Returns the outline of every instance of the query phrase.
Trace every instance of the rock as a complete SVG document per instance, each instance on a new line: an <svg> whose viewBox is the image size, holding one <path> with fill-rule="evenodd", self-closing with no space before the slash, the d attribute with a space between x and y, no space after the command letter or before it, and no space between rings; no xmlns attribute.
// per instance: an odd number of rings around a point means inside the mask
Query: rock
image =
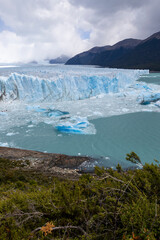
<svg viewBox="0 0 160 240"><path fill-rule="evenodd" d="M90 157L76 156L71 156L60 154L48 153L44 153L36 151L17 149L16 148L0 147L0 158L4 158L8 160L11 160L22 161L22 170L32 170L38 171L55 176L65 178L78 178L80 175L77 170L77 169L82 163L86 161L90 161Z"/></svg>

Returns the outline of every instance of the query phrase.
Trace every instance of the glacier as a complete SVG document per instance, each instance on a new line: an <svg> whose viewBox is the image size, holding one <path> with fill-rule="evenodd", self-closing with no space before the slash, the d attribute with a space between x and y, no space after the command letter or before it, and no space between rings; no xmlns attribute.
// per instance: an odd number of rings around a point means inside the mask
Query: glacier
<svg viewBox="0 0 160 240"><path fill-rule="evenodd" d="M1 69L0 80L0 122L1 120L0 130L8 129L15 126L19 127L23 125L34 128L37 124L42 122L53 126L56 131L65 134L96 134L96 130L90 122L92 119L135 112L146 111L160 111L156 105L150 104L146 106L141 103L145 96L153 95L158 92L153 84L147 84L143 82L137 82L141 75L145 76L149 74L149 70L131 70L99 68L88 66L70 66L57 65L53 66L23 66L16 68Z"/></svg>
<svg viewBox="0 0 160 240"><path fill-rule="evenodd" d="M12 72L7 76L0 76L0 100L19 100L27 102L41 102L60 101L77 100L81 100L92 97L100 95L100 94L117 93L126 88L130 85L136 80L143 74L148 74L148 70L129 70L107 69L90 68L90 69L77 68L73 68L69 69L64 67L64 68L53 69L52 72L47 70L43 71L35 72L30 71L26 72L25 71L12 73Z"/></svg>
<svg viewBox="0 0 160 240"><path fill-rule="evenodd" d="M160 81L158 73L151 73L150 75L148 70L129 70L100 68L88 66L70 66L56 65L48 66L38 65L34 66L24 65L19 67L1 68L0 72L0 146L4 146L20 148L32 149L40 151L57 152L67 154L81 155L86 154L96 156L98 161L92 162L93 167L98 164L109 166L116 166L120 159L118 154L123 152L125 156L127 150L123 147L124 139L133 146L140 151L146 152L146 156L151 156L158 157L153 153L158 152L158 143L159 136L158 127L155 123L155 116L159 122L160 104ZM152 134L152 124L156 127L153 146L150 142L150 137ZM135 141L128 135L128 131L139 136ZM136 140L143 136L141 143ZM121 137L119 140L116 134L118 132ZM126 133L123 140L123 132ZM138 112L143 115L142 119ZM154 114L146 113L147 112L154 112ZM149 128L151 130L147 136ZM84 164L83 168L88 168ZM138 125L139 121L142 124ZM134 122L136 123L133 127ZM135 127L140 126L140 128Z"/></svg>

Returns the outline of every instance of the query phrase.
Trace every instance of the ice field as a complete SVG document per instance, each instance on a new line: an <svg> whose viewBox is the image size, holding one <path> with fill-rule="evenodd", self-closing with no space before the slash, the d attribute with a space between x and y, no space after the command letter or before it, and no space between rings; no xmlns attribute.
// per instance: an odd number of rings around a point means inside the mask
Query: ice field
<svg viewBox="0 0 160 240"><path fill-rule="evenodd" d="M160 106L160 74L149 74L149 70L126 70L99 68L84 66L75 66L53 65L46 66L40 65L25 65L21 66L7 68L6 66L0 69L0 144L2 146L19 147L29 149L52 152L59 152L69 154L75 154L90 155L106 158L112 153L105 144L100 150L96 147L106 139L115 136L109 136L107 132L103 135L103 126L100 131L97 124L98 119L104 118L110 119L120 115L128 116L132 113L137 113L148 112L152 113L157 112L159 118ZM95 137L96 141L89 151L83 147L74 147L75 142L78 146L86 141L86 146L93 140L89 139ZM122 160L123 156L117 147L117 152ZM74 144L68 145L68 141L72 142L74 138ZM114 156L109 157L114 161ZM34 134L34 143L32 141ZM119 124L120 129L122 124ZM101 134L104 139L101 139Z"/></svg>

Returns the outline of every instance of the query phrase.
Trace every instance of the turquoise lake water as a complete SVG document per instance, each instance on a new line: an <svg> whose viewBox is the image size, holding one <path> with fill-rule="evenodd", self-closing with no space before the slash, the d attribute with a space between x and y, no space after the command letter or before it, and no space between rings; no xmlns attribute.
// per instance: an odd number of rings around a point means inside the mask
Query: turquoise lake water
<svg viewBox="0 0 160 240"><path fill-rule="evenodd" d="M20 133L16 135L7 137L5 131L1 136L1 140L4 142L13 142L15 146L22 148L57 153L62 153L72 155L87 155L99 158L99 157L103 157L103 161L100 165L106 165L115 166L118 162L125 166L126 164L125 156L132 151L136 152L140 157L143 163L146 162L151 162L155 159L160 160L160 113L143 112L143 113L126 114L124 115L98 119L91 121L94 124L97 131L96 135L78 135L60 134L50 125L43 123L41 123L34 127L30 128L23 126L19 128L14 128L9 130ZM105 157L110 157L110 161L105 161Z"/></svg>
<svg viewBox="0 0 160 240"><path fill-rule="evenodd" d="M150 73L150 74L140 78L139 81L142 81L148 83L160 85L160 73Z"/></svg>

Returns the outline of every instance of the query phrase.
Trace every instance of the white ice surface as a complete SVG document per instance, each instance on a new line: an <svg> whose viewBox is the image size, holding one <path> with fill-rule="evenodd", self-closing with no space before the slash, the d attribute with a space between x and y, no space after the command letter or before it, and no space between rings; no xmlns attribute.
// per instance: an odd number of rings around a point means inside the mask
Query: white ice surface
<svg viewBox="0 0 160 240"><path fill-rule="evenodd" d="M23 71L14 73L10 72L7 76L0 76L0 98L4 100L19 100L32 103L38 102L42 102L74 100L80 100L100 95L100 94L117 93L131 85L134 81L138 79L141 74L148 73L148 70L126 70L91 68L87 68L81 67L77 68L71 67L69 68L64 66L60 68L58 67L51 70L35 71L34 73L34 67L32 71L23 73Z"/></svg>
<svg viewBox="0 0 160 240"><path fill-rule="evenodd" d="M160 86L152 84L148 84L135 81L143 74L148 74L148 70L124 70L84 67L56 66L58 67L38 69L33 67L29 69L18 68L22 71L15 73L9 72L0 74L0 95L4 100L0 102L0 127L0 131L3 131L15 126L19 127L23 125L28 125L29 128L34 126L40 122L44 122L55 127L59 125L62 117L64 122L68 122L73 118L87 118L88 121L97 118L144 111L155 111L160 112L160 108L153 104L147 105L147 106L139 104L137 98L140 96L149 94L160 93ZM65 120L65 116L51 116L43 114L46 111L39 111L39 109L55 109L69 113ZM89 133L93 133L95 129L91 128Z"/></svg>

